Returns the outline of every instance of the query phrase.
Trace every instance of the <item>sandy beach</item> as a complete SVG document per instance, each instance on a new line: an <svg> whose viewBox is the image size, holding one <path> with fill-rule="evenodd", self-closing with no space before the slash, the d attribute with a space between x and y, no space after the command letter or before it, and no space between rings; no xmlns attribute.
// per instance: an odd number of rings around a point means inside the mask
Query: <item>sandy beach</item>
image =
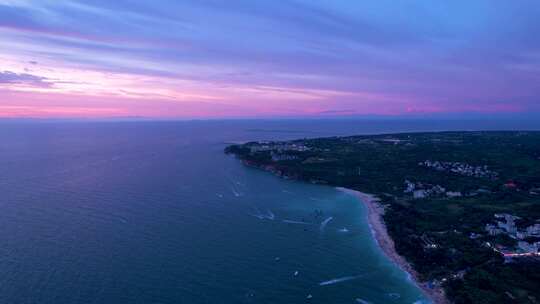
<svg viewBox="0 0 540 304"><path fill-rule="evenodd" d="M366 207L368 220L370 227L376 241L386 255L403 270L408 273L415 283L432 302L436 304L445 304L450 303L447 299L442 288L429 288L427 284L418 280L418 274L406 260L396 252L394 242L388 234L383 218L384 212L384 207L379 204L376 196L347 188L337 187L338 190L352 195L359 199Z"/></svg>

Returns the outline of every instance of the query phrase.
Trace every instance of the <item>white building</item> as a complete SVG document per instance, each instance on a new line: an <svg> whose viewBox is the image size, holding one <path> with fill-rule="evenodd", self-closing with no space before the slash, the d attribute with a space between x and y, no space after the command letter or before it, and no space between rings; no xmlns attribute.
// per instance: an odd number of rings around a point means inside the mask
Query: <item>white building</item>
<svg viewBox="0 0 540 304"><path fill-rule="evenodd" d="M446 191L446 196L450 198L462 197L462 193L458 191L448 191L447 193Z"/></svg>
<svg viewBox="0 0 540 304"><path fill-rule="evenodd" d="M427 197L428 195L427 191L425 190L415 190L413 193L413 198L416 199L422 199Z"/></svg>
<svg viewBox="0 0 540 304"><path fill-rule="evenodd" d="M523 241L519 241L518 244L519 249L520 249L527 253L537 253L540 246L540 242L530 243Z"/></svg>
<svg viewBox="0 0 540 304"><path fill-rule="evenodd" d="M535 236L540 237L540 224L537 224L530 226L526 228L526 232L528 236Z"/></svg>

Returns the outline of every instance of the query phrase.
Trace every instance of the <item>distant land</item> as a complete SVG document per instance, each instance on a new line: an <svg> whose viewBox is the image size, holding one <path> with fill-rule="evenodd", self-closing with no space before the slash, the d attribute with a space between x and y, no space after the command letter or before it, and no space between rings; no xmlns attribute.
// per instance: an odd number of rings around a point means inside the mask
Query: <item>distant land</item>
<svg viewBox="0 0 540 304"><path fill-rule="evenodd" d="M354 190L361 196L371 211L378 210L391 240L389 247L379 242L389 256L388 247L406 260L400 266L411 273L418 283L434 302L473 303L540 303L540 132L518 131L491 131L487 132L458 132L410 133L304 139L288 141L261 141L227 146L225 152L235 155L247 165L263 169L282 177ZM370 216L372 224L378 218Z"/></svg>

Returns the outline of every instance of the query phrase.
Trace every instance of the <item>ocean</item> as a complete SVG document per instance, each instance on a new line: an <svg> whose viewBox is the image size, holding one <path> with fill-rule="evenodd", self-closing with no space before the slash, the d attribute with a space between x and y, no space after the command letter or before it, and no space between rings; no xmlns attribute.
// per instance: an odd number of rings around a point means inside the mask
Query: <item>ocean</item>
<svg viewBox="0 0 540 304"><path fill-rule="evenodd" d="M461 129L497 129L500 124L411 122L370 121L230 121L145 122L39 121L0 121L0 303L190 303L365 303L418 303L426 300L407 276L383 255L370 233L363 205L350 196L332 188L281 179L265 172L243 166L239 161L222 152L227 143L253 140L282 139L386 132Z"/></svg>

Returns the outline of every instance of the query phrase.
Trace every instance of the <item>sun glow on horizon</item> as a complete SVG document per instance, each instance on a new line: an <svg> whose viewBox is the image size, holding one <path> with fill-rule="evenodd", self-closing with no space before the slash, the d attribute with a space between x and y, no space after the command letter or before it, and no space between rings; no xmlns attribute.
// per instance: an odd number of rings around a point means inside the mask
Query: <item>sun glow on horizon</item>
<svg viewBox="0 0 540 304"><path fill-rule="evenodd" d="M106 117L129 116L158 117L234 117L381 115L407 116L413 114L476 113L523 113L540 112L537 85L540 79L540 45L524 38L537 36L540 26L534 18L524 18L540 14L540 5L523 6L482 1L472 6L459 1L443 5L444 11L427 2L413 6L397 1L356 3L342 2L326 3L322 1L234 3L224 6L188 2L145 4L134 8L101 1L91 4L77 0L64 2L32 1L0 1L0 34L3 44L0 54L0 117Z"/></svg>

